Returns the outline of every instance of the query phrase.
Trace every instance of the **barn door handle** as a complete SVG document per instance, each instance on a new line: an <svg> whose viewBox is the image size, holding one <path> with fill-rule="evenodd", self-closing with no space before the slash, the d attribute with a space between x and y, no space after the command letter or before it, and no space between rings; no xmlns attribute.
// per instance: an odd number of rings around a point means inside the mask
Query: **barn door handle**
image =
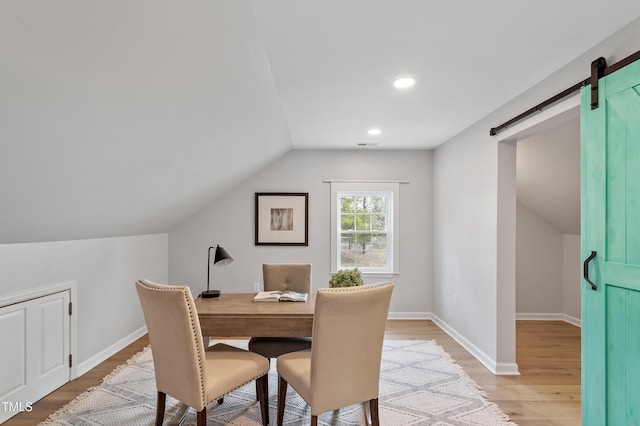
<svg viewBox="0 0 640 426"><path fill-rule="evenodd" d="M591 286L592 290L597 290L597 286L594 282L590 280L589 275L589 267L588 269L589 264L596 256L596 251L591 251L591 252L590 256L586 258L583 264L583 276L586 282L587 281Z"/></svg>

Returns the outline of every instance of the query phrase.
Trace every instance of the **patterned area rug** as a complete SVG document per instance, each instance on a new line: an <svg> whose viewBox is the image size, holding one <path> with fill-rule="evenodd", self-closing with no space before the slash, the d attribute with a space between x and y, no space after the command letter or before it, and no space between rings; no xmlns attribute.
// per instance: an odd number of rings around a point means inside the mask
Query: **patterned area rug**
<svg viewBox="0 0 640 426"><path fill-rule="evenodd" d="M514 425L496 405L488 401L484 393L435 341L406 340L402 341L385 340L381 370L379 407L381 424L390 426L411 425L454 426L471 425ZM103 383L87 391L55 413L40 425L153 425L155 417L156 392L151 351L147 348L104 378ZM259 406L255 399L255 385L251 383L226 396L221 406L214 402L208 408L208 425L261 425ZM319 424L341 426L366 425L364 404L357 404L332 412L325 413L319 417ZM309 425L310 411L306 403L289 386L284 421L286 425ZM195 412L190 409L184 416L177 401L168 396L165 419L175 419L168 424L178 424L181 417L184 425L195 425ZM269 376L269 399L271 424L275 424L277 399L277 375L274 361ZM234 340L224 342L246 348L246 341Z"/></svg>

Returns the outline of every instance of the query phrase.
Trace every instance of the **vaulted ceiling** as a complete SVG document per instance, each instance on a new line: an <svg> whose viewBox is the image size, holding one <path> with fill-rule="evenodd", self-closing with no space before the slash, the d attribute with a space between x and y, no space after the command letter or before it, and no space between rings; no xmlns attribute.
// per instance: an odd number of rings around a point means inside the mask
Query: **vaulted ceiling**
<svg viewBox="0 0 640 426"><path fill-rule="evenodd" d="M3 0L0 4L0 193L1 204L0 243L60 240L165 232L228 189L294 148L351 149L362 143L375 143L377 149L433 149L538 82L640 15L638 0L593 1L453 0L434 2L419 0L316 0L205 0L176 2L168 0L56 0ZM417 78L412 90L396 91L390 82L400 74ZM376 137L366 135L371 126L383 131Z"/></svg>
<svg viewBox="0 0 640 426"><path fill-rule="evenodd" d="M574 118L517 142L517 201L563 234L579 235L581 231L580 226L580 127L579 118Z"/></svg>

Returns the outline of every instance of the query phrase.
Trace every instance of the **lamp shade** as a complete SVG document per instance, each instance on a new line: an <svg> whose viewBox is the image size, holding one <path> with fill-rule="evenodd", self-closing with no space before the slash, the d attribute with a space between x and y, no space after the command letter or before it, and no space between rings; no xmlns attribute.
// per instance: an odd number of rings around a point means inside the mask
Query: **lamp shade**
<svg viewBox="0 0 640 426"><path fill-rule="evenodd" d="M234 260L233 259L226 250L218 245L217 246L215 251L214 260L213 264L220 266L225 265L230 263Z"/></svg>

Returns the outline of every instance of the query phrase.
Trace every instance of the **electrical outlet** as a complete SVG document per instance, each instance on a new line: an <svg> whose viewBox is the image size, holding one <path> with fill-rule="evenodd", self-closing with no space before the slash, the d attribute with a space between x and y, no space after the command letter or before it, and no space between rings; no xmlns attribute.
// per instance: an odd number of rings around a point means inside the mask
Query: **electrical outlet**
<svg viewBox="0 0 640 426"><path fill-rule="evenodd" d="M453 295L453 306L457 307L458 305L458 295L457 293Z"/></svg>
<svg viewBox="0 0 640 426"><path fill-rule="evenodd" d="M258 282L254 282L253 285L253 291L258 292L260 291L260 283Z"/></svg>

